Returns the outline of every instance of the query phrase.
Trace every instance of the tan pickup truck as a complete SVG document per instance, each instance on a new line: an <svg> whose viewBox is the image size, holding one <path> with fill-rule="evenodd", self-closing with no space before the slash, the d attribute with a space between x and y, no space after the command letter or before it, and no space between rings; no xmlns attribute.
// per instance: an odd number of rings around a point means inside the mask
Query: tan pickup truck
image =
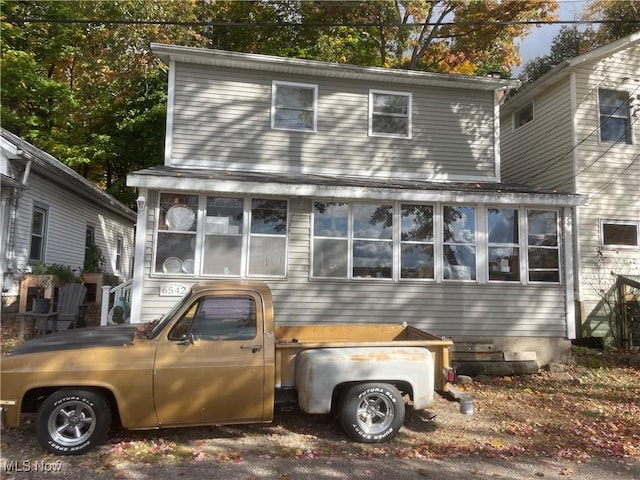
<svg viewBox="0 0 640 480"><path fill-rule="evenodd" d="M410 400L413 409L424 409L432 403L435 390L447 390L450 342L406 325L347 325L275 326L271 292L263 282L235 282L199 283L159 321L148 325L84 328L45 336L25 342L1 359L1 401L3 425L15 427L20 424L21 413L36 412L36 434L44 449L60 455L84 454L103 440L114 418L129 430L214 424L233 424L272 421L275 403L296 400L301 410L310 413L335 413L347 435L358 442L375 443L393 439L404 422L405 400Z"/></svg>

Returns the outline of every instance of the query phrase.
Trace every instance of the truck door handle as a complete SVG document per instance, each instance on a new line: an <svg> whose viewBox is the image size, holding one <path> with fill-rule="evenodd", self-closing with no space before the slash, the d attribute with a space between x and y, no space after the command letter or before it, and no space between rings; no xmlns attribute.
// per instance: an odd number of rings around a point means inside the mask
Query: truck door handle
<svg viewBox="0 0 640 480"><path fill-rule="evenodd" d="M256 353L260 351L262 349L262 345L243 345L239 348L244 349L251 349L252 351L252 353Z"/></svg>

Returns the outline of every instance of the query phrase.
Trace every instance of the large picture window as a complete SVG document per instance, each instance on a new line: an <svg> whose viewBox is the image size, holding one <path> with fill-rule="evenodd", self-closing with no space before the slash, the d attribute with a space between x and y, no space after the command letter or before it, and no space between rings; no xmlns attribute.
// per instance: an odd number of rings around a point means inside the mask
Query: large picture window
<svg viewBox="0 0 640 480"><path fill-rule="evenodd" d="M411 94L407 93L382 91L371 90L369 101L369 136L379 136L402 137L409 138L411 135Z"/></svg>
<svg viewBox="0 0 640 480"><path fill-rule="evenodd" d="M528 278L530 282L560 282L560 258L558 226L558 212L554 211L538 210L527 210L527 244L528 266Z"/></svg>
<svg viewBox="0 0 640 480"><path fill-rule="evenodd" d="M603 89L599 89L598 93L599 105L600 135L601 141L631 144L632 142L630 114L630 109L629 94L624 91L619 91Z"/></svg>
<svg viewBox="0 0 640 480"><path fill-rule="evenodd" d="M154 272L159 274L180 275L210 275L232 277L283 277L286 273L288 205L286 200L233 197L222 197L161 193L159 203Z"/></svg>
<svg viewBox="0 0 640 480"><path fill-rule="evenodd" d="M317 85L279 82L273 82L272 87L272 128L279 129L311 131L316 131L317 119Z"/></svg>

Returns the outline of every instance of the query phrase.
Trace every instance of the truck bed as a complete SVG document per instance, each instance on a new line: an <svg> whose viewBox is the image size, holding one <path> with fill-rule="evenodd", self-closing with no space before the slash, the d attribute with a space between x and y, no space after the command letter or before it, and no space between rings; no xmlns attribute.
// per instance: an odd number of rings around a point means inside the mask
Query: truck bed
<svg viewBox="0 0 640 480"><path fill-rule="evenodd" d="M437 337L423 330L414 327L400 324L339 325L318 325L280 326L275 328L276 348L276 388L294 387L294 379L295 357L302 350L318 348L362 347L371 346L401 346L424 347L432 352L435 368L436 390L446 390L447 383L442 371L450 366L450 349L453 345L452 341Z"/></svg>

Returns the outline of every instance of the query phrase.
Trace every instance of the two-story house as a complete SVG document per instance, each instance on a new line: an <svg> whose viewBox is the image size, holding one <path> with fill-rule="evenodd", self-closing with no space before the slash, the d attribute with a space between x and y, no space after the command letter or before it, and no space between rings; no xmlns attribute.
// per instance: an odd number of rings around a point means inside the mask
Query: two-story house
<svg viewBox="0 0 640 480"><path fill-rule="evenodd" d="M607 297L616 281L611 272L640 280L640 141L637 122L640 115L640 31L562 63L506 101L501 109L502 177L504 181L524 183L546 189L553 188L588 196L588 204L577 209L573 239L576 257L574 271L579 331L584 336L606 336L609 331Z"/></svg>
<svg viewBox="0 0 640 480"><path fill-rule="evenodd" d="M0 177L1 181L0 200L0 269L3 279L3 307L15 310L20 306L22 311L29 309L24 288L20 288L24 274L38 264L48 265L55 264L67 267L80 275L88 255L97 256L103 273L112 275L123 281L132 278L135 212L98 188L79 174L52 156L8 131L0 128ZM100 301L99 282L88 282L85 275L90 301Z"/></svg>
<svg viewBox="0 0 640 480"><path fill-rule="evenodd" d="M409 322L439 335L492 341L497 349L536 351L541 365L564 353L574 333L571 230L574 207L582 201L579 197L500 183L498 97L520 83L513 80L351 66L304 60L155 44L151 49L169 65L167 136L164 165L129 174L127 184L140 190L131 316L148 322L164 314L189 285L203 279L262 279L273 289L277 321L282 324Z"/></svg>

